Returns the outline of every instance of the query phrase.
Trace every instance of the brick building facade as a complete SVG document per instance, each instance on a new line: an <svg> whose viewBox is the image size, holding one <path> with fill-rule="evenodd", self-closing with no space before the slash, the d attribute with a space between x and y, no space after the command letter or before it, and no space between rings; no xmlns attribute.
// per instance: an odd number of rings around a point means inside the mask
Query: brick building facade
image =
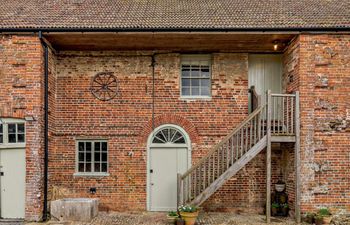
<svg viewBox="0 0 350 225"><path fill-rule="evenodd" d="M98 197L101 201L101 208L108 210L146 210L146 171L147 139L152 130L152 52L68 52L50 53L50 71L49 94L50 98L49 181L51 198L66 197ZM322 206L327 206L349 210L349 181L346 176L348 170L349 110L347 105L349 64L349 35L300 35L287 47L283 54L284 62L283 85L286 92L299 90L301 95L302 211L310 211ZM219 141L248 115L248 53L212 53L212 99L193 100L181 99L179 87L180 63L180 53L162 53L155 56L155 68L154 127L164 124L173 124L183 127L189 134L192 144L193 164L204 155L213 144ZM43 155L42 144L43 83L42 79L43 65L42 51L39 39L34 36L12 35L3 35L1 52L3 85L2 94L2 117L24 118L32 115L36 121L27 122L26 155L27 167L26 218L30 220L40 218L42 204L42 177ZM204 204L206 210L231 210L262 211L265 199L265 153L261 153ZM93 177L75 176L75 143L78 138L87 139L107 139L109 147L109 177ZM294 175L293 151L283 145L273 151L273 184L279 179L286 179L292 204L294 193ZM106 102L101 102L92 95L89 89L91 80L96 73L102 71L112 71L118 78L119 90L117 98ZM97 187L97 194L90 194L89 187Z"/></svg>
<svg viewBox="0 0 350 225"><path fill-rule="evenodd" d="M227 15L231 20L211 20L211 30L205 30L204 17L189 27L186 20L178 19L179 26L168 21L171 27L151 20L153 14L141 19L130 20L104 18L109 27L98 27L102 22L86 27L72 19L69 25L46 16L41 22L25 20L18 22L26 12L19 13L18 21L12 21L0 14L8 24L0 24L0 121L2 125L14 119L25 123L25 200L25 220L40 220L43 216L45 199L52 200L69 197L100 198L100 210L111 211L142 211L151 210L150 203L150 141L155 129L165 125L173 125L182 129L185 134L190 166L196 164L218 143L222 140L250 114L249 105L251 55L279 55L281 60L281 93L300 93L300 176L297 170L295 143L277 143L272 146L271 189L279 179L285 182L292 216L295 212L299 193L301 213L315 211L322 207L328 207L335 213L350 210L350 154L350 110L348 102L350 90L350 42L348 13L334 19L334 5L325 5L322 23L309 15L298 15L311 23L299 23L297 17L271 24L265 21L274 21L274 13L265 13L266 20L255 20L255 27L237 33L233 31L249 23L247 15L239 19L231 19L236 11L227 6L233 12ZM263 150L203 203L203 208L208 211L223 211L263 213L266 202L266 151ZM184 97L182 59L189 56L198 55L208 57L210 95L192 98ZM92 93L94 77L101 72L112 74L116 79L116 96L108 101L101 101ZM0 135L7 143L0 139L0 151L11 149L9 125L3 126ZM45 193L45 122L48 122L48 193ZM48 95L45 97L45 63L48 63ZM73 4L73 12L81 16L79 9L83 4ZM257 4L262 11L272 8L268 0L265 6ZM43 56L48 45L48 62ZM346 1L339 1L338 5L345 8ZM47 96L49 108L45 112L45 100ZM312 8L312 4L307 1L303 7ZM300 177L300 194L296 189ZM125 33L124 27L135 29ZM309 29L311 24L316 26L316 30ZM122 30L103 30L111 27ZM49 121L44 121L47 112ZM102 173L92 173L93 169ZM225 24L233 20L234 24ZM96 161L90 165L92 158Z"/></svg>

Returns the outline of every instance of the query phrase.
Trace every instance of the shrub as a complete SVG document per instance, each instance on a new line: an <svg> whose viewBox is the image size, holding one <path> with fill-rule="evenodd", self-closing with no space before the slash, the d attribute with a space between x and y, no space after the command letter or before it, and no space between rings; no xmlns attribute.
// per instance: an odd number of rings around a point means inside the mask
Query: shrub
<svg viewBox="0 0 350 225"><path fill-rule="evenodd" d="M180 212L185 212L192 213L197 211L199 209L195 206L191 205L186 205L184 206L180 206L179 209Z"/></svg>
<svg viewBox="0 0 350 225"><path fill-rule="evenodd" d="M319 214L321 216L327 216L331 215L330 210L329 212L328 208L323 208L319 209L318 215Z"/></svg>

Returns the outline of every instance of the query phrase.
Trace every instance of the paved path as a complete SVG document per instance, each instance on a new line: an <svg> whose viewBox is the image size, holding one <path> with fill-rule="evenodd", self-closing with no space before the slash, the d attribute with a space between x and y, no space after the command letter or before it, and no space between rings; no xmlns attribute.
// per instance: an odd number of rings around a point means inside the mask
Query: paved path
<svg viewBox="0 0 350 225"><path fill-rule="evenodd" d="M92 221L88 223L76 222L59 222L51 221L46 224L48 225L168 225L165 213L124 213L112 212L108 213L104 212L100 212L98 216ZM256 215L240 214L240 215L229 213L201 213L197 221L197 225L266 225L264 215ZM294 221L289 218L272 218L272 225L295 225ZM36 225L35 223L27 224L28 225Z"/></svg>

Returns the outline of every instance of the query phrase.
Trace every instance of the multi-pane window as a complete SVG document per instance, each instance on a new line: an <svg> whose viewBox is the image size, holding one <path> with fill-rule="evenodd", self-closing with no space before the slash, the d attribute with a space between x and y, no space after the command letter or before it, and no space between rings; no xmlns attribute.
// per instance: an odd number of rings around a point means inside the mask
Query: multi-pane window
<svg viewBox="0 0 350 225"><path fill-rule="evenodd" d="M0 147L4 147L8 146L15 147L23 147L25 143L25 126L24 122L18 122L21 120L13 119L1 119L0 128Z"/></svg>
<svg viewBox="0 0 350 225"><path fill-rule="evenodd" d="M108 146L107 141L95 141L85 140L83 141L78 141L77 144L77 155L78 159L77 164L77 172L80 173L107 173L108 169Z"/></svg>
<svg viewBox="0 0 350 225"><path fill-rule="evenodd" d="M211 64L210 55L184 55L181 60L181 97L211 97Z"/></svg>
<svg viewBox="0 0 350 225"><path fill-rule="evenodd" d="M24 123L9 123L8 126L8 142L11 143L23 143L25 140L25 132Z"/></svg>

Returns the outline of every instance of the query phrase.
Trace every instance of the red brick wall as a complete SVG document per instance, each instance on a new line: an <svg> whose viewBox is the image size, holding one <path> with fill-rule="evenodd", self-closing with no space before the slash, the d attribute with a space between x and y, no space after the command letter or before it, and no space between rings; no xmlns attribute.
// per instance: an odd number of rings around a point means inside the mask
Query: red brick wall
<svg viewBox="0 0 350 225"><path fill-rule="evenodd" d="M329 207L336 211L341 209L350 210L350 180L348 175L350 170L349 144L350 136L349 130L350 118L349 98L350 86L350 35L335 34L323 35L309 35L305 34L300 36L289 50L290 54L290 58L294 58L294 68L287 72L300 84L295 86L293 82L289 84L290 90L294 90L299 89L300 93L301 107L301 148L302 168L301 173L302 191L301 198L303 212L315 210L320 207Z"/></svg>
<svg viewBox="0 0 350 225"><path fill-rule="evenodd" d="M299 36L290 42L283 55L283 65L282 88L285 93L293 93L299 90L299 60L300 56L299 51L300 51L299 44ZM286 191L289 197L289 206L293 214L294 212L296 199L295 190L296 190L295 181L295 147L293 143L284 143L280 145L283 152L283 160L284 162L282 166L283 174L283 179L286 183Z"/></svg>
<svg viewBox="0 0 350 225"><path fill-rule="evenodd" d="M264 150L258 155L224 185L211 197L204 204L204 209L211 211L231 211L235 212L264 213L266 202L266 157L265 150ZM273 145L272 152L272 171L271 190L274 191L274 185L278 180L282 180L282 152L278 145Z"/></svg>
<svg viewBox="0 0 350 225"><path fill-rule="evenodd" d="M103 207L115 210L146 210L146 140L152 128L152 77L151 58L148 52L63 52L57 55L50 54L50 190L61 190L63 196L75 196L100 197ZM301 100L302 201L302 211L308 211L323 206L349 209L350 181L346 175L350 172L349 145L349 109L348 102L350 82L349 77L350 39L349 35L301 35L289 46L284 55L284 86L287 92L300 90ZM156 55L155 80L155 126L171 123L181 126L189 133L192 142L193 164L244 118L248 114L247 103L247 54L223 53L213 54L213 78L212 82L213 96L211 100L182 100L179 95L179 54L170 53ZM39 218L42 210L42 117L43 113L42 76L42 49L36 36L14 36L2 35L0 41L0 72L2 89L0 91L0 116L22 118L27 115L33 115L36 121L27 123L27 175L26 218L30 220ZM265 201L265 155L262 153L227 183L204 206L210 210L243 209L260 210ZM75 163L75 137L101 138L109 139L109 148L110 176L98 178L74 177ZM98 72L111 71L118 77L120 94L113 101L102 102L94 98L89 90L91 78ZM273 158L273 182L283 178L289 182L287 189L293 199L293 164L284 164L281 158L293 158L293 152L289 148L288 152L274 151ZM97 195L89 195L89 187L97 187ZM134 153L133 157L127 156L130 151ZM60 194L52 191L52 197Z"/></svg>
<svg viewBox="0 0 350 225"><path fill-rule="evenodd" d="M56 111L55 146L50 155L50 184L64 191L67 196L92 196L89 192L89 187L97 187L97 194L93 196L101 198L102 206L115 210L146 210L146 142L152 128L152 77L151 58L148 52L139 53L133 52L108 52L98 53L62 52L57 56L56 63L57 82L56 91ZM248 54L213 54L212 81L212 92L213 96L211 100L186 100L180 99L179 90L180 54L169 53L156 55L155 78L155 126L168 123L176 124L184 128L189 134L192 142L193 158L193 164L206 153L213 144L219 141L247 115L247 88ZM265 171L264 157L262 153L250 166L230 181L218 193L212 200L218 204L209 204L212 209L247 207L257 205L261 207L264 203L265 190L260 188L265 182ZM75 163L75 141L77 137L86 137L107 138L109 142L110 176L97 178L81 177L74 177ZM102 102L94 98L89 90L91 79L97 72L112 71L117 76L119 83L119 95L114 99L107 102ZM134 157L127 156L129 151L133 151ZM226 193L225 197L221 196Z"/></svg>
<svg viewBox="0 0 350 225"><path fill-rule="evenodd" d="M301 146L302 150L302 206L303 210L308 210L322 206L330 206L350 210L350 181L349 177L350 165L349 145L350 135L350 111L349 104L350 82L350 35L300 35L300 81L302 136Z"/></svg>
<svg viewBox="0 0 350 225"><path fill-rule="evenodd" d="M43 65L42 48L39 39L35 36L0 35L0 117L19 118L24 119L25 116L33 116L36 120L26 123L26 211L26 220L38 220L41 218L43 197L42 188L43 181L42 180L43 150L42 146L43 140L43 128L42 124L43 114Z"/></svg>

